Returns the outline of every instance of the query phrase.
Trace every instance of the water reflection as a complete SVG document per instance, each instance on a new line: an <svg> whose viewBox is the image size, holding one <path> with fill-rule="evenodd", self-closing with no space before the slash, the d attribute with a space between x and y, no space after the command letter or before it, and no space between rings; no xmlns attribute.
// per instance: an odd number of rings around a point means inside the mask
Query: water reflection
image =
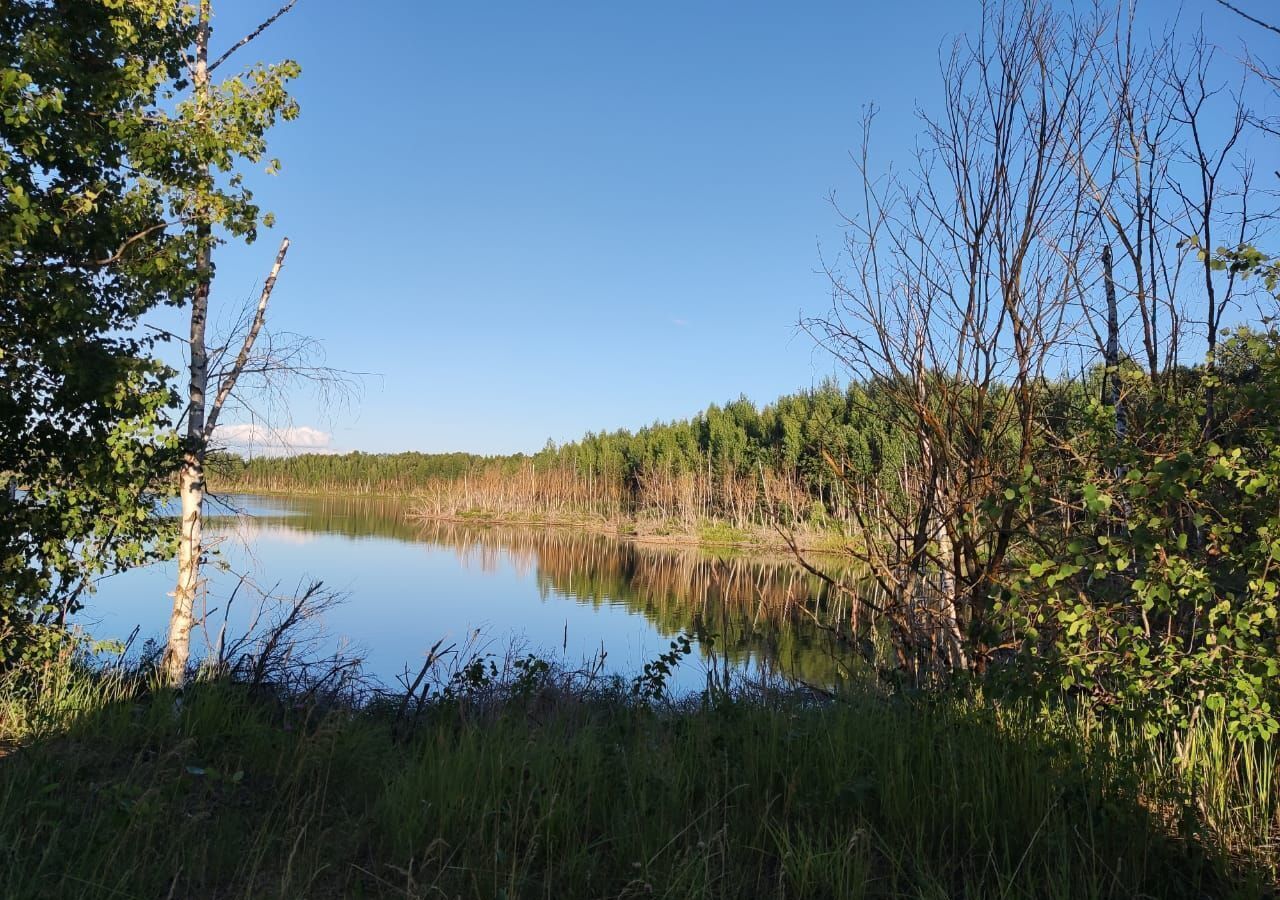
<svg viewBox="0 0 1280 900"><path fill-rule="evenodd" d="M669 639L681 631L713 637L697 645L702 664L686 663L676 681L683 690L700 687L708 667L756 674L768 671L826 686L847 675L853 660L826 628L843 626L850 618L846 600L788 558L639 542L578 529L409 521L408 502L383 498L239 496L230 497L209 523L231 572L251 567L273 582L313 576L349 593L349 601L330 615L331 630L367 650L373 674L388 683L438 638L482 627L498 641L525 638L530 649L584 655L604 646L612 670L630 674L666 648ZM148 576L131 572L104 592L107 625L125 634L138 621L153 634L161 631L166 572L153 570ZM233 582L210 566L210 603ZM836 561L827 560L825 568L838 572Z"/></svg>
<svg viewBox="0 0 1280 900"><path fill-rule="evenodd" d="M406 541L417 541L420 529L407 516L413 504L411 500L386 497L292 496L232 494L217 496L210 509L209 521L215 525L225 525L236 519L252 519L264 524L275 524L303 532L339 535L355 538L377 537Z"/></svg>
<svg viewBox="0 0 1280 900"><path fill-rule="evenodd" d="M641 542L567 528L535 528L429 521L420 525L420 540L453 548L463 564L478 564L483 571L492 571L507 560L521 571L532 572L541 595L569 598L592 607L621 607L644 616L660 634L668 638L682 631L712 636L711 648L700 647L705 659L717 658L736 670L773 671L824 686L848 675L849 658L842 645L813 620L838 628L849 618L842 595L783 556L763 556Z"/></svg>

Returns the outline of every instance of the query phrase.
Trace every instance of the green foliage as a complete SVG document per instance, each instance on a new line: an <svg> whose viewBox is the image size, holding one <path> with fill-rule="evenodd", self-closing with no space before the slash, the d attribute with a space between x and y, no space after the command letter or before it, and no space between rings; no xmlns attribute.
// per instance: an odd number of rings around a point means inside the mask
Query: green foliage
<svg viewBox="0 0 1280 900"><path fill-rule="evenodd" d="M170 108L151 111L148 151L151 159L171 161L156 170L155 179L173 218L187 226L192 240L214 244L224 239L209 229L216 227L224 235L253 243L261 226L271 227L275 217L262 211L244 179L243 165L263 163L267 149L266 133L280 120L294 120L300 111L297 101L288 93L288 85L302 70L294 60L270 64L256 64L216 82L211 80L206 90L194 89L181 77L170 82L166 97L174 102ZM183 3L184 22L195 19L197 3ZM266 169L273 174L280 170L280 160L270 159ZM183 32L188 47L195 34L190 29Z"/></svg>
<svg viewBox="0 0 1280 900"><path fill-rule="evenodd" d="M728 545L746 543L750 541L751 535L743 530L723 522L706 522L698 528L698 538L701 543L707 544Z"/></svg>
<svg viewBox="0 0 1280 900"><path fill-rule="evenodd" d="M667 681L682 660L692 652L692 635L680 633L670 642L669 649L655 659L645 664L641 673L633 679L631 689L634 696L654 702L662 700L669 696Z"/></svg>
<svg viewBox="0 0 1280 900"><path fill-rule="evenodd" d="M1263 289L1274 296L1280 296L1280 258L1270 256L1252 244L1241 244L1233 248L1222 246L1210 254L1200 243L1197 235L1191 235L1183 243L1195 251L1198 259L1202 261L1208 258L1211 269L1215 271L1226 272L1246 278L1257 278Z"/></svg>
<svg viewBox="0 0 1280 900"><path fill-rule="evenodd" d="M1277 598L1280 593L1280 334L1240 331L1227 342L1221 356L1227 364L1201 381L1201 389L1218 389L1221 421L1212 434L1205 430L1200 392L1129 392L1130 402L1143 427L1117 438L1110 409L1096 403L1090 411L1088 430L1077 437L1082 463L1062 483L1034 486L1041 499L1055 494L1074 511L1070 528L1010 584L1011 624L1040 658L1045 677L1067 688L1088 691L1098 705L1141 718L1152 732L1173 726L1186 727L1207 710L1222 714L1232 734L1268 739L1280 731L1280 709L1274 687L1280 671L1280 633Z"/></svg>
<svg viewBox="0 0 1280 900"><path fill-rule="evenodd" d="M178 455L171 423L173 373L150 358L153 339L138 327L142 316L159 305L185 303L197 286L201 253L226 236L252 241L260 225L269 224L244 181L242 164L262 162L270 125L298 114L286 85L300 71L293 61L251 67L200 90L190 90L187 52L196 40L199 6L183 0L89 0L73 3L17 0L5 4L0 21L0 390L0 475L14 488L0 522L0 663L58 639L58 629L99 576L170 552L166 523L154 514Z"/></svg>
<svg viewBox="0 0 1280 900"><path fill-rule="evenodd" d="M170 372L148 358L150 342L135 329L141 315L160 304L180 302L189 286L193 242L167 228L159 179L173 164L168 155L155 155L156 112L164 101L163 84L179 76L188 29L179 4L162 0L99 0L70 4L15 0L0 15L0 348L0 474L12 487L0 523L0 663L41 649L90 588L93 578L165 552L156 539L164 527L151 513L173 450L163 433Z"/></svg>

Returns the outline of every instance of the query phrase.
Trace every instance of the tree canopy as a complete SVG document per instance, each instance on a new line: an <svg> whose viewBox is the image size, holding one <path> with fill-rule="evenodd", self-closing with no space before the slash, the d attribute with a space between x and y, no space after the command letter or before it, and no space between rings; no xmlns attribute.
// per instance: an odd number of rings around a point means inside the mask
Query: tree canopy
<svg viewBox="0 0 1280 900"><path fill-rule="evenodd" d="M155 541L162 524L151 515L151 495L160 483L172 445L160 430L171 398L166 370L149 357L152 338L138 331L139 318L158 305L182 301L190 287L193 245L182 232L169 227L163 182L184 164L167 139L157 140L156 116L167 85L182 77L187 25L180 6L171 0L71 2L11 0L0 17L0 407L0 469L11 486L0 529L0 658L17 651L33 622L61 621L95 576L165 551Z"/></svg>

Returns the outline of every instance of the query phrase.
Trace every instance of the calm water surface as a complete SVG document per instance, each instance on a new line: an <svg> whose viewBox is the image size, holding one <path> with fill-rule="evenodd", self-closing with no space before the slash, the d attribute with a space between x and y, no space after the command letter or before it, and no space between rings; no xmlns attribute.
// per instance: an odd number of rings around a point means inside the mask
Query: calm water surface
<svg viewBox="0 0 1280 900"><path fill-rule="evenodd" d="M472 639L499 656L512 645L575 665L604 650L607 670L630 676L666 649L674 634L698 629L714 638L682 663L672 686L691 691L705 685L708 667L754 674L769 671L819 684L831 684L843 668L843 654L812 621L813 614L837 622L842 613L820 582L783 557L762 557L642 543L572 529L409 522L405 503L382 499L236 495L206 525L218 549L206 569L210 635L216 635L230 593L245 579L231 610L228 632L245 628L255 601L251 584L283 596L316 579L345 600L324 614L325 643L330 647L343 643L365 656L367 673L390 686L407 667L416 671L437 639L461 645ZM141 638L163 639L176 571L172 562L104 579L81 618L96 637L125 637L138 625Z"/></svg>

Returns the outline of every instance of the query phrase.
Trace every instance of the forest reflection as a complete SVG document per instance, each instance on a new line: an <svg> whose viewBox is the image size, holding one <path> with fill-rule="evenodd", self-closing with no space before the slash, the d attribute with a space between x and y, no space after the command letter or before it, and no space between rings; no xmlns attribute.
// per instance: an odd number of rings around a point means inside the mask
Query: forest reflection
<svg viewBox="0 0 1280 900"><path fill-rule="evenodd" d="M850 677L857 664L846 640L853 617L847 592L834 589L785 555L645 542L575 528L496 525L446 521L410 522L405 516L409 502L395 499L324 497L265 498L243 495L228 499L231 506L252 515L240 527L346 535L352 538L384 538L451 549L463 567L491 573L506 565L534 579L543 600L559 597L596 608L613 607L642 615L660 635L670 637L682 632L700 636L698 650L708 667L741 673L778 675L825 687ZM850 577L839 557L812 559L822 571L838 580Z"/></svg>
<svg viewBox="0 0 1280 900"><path fill-rule="evenodd" d="M505 561L534 574L543 597L560 596L593 606L617 606L644 615L664 637L684 632L704 637L699 646L705 660L726 664L731 670L774 673L826 686L849 676L852 660L844 642L826 629L843 630L849 620L848 597L786 558L641 542L573 529L475 525L455 522L428 522L421 525L421 540L455 549L462 561L492 571Z"/></svg>

